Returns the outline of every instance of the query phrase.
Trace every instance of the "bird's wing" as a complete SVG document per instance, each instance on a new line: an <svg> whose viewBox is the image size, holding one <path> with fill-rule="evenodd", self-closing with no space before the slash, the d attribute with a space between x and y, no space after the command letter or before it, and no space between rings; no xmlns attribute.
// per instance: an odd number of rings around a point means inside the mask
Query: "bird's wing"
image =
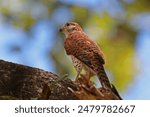
<svg viewBox="0 0 150 117"><path fill-rule="evenodd" d="M104 65L104 60L102 54L101 56L100 50L96 44L92 41L88 39L86 39L82 37L83 38L73 39L67 39L65 42L65 48L68 55L72 55L78 59L89 67L93 69L94 71L94 69L98 69L98 66L102 65L103 63Z"/></svg>

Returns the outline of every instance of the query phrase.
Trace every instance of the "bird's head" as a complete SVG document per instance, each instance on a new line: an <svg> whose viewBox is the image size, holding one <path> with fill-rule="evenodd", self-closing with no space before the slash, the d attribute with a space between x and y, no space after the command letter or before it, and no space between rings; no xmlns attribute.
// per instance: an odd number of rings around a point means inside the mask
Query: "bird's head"
<svg viewBox="0 0 150 117"><path fill-rule="evenodd" d="M63 32L64 33L67 38L69 34L75 31L82 31L82 29L80 25L78 23L74 22L67 22L61 29L60 27L60 32Z"/></svg>

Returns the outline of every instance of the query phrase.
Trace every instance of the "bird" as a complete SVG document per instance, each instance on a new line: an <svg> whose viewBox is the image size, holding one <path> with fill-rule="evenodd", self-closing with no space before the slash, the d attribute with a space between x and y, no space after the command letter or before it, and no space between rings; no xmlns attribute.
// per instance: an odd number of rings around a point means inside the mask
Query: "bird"
<svg viewBox="0 0 150 117"><path fill-rule="evenodd" d="M75 68L77 72L77 76L76 79L78 79L81 74L81 71L84 70L86 78L90 79L92 77L96 75L98 77L102 87L106 89L111 89L111 84L104 69L104 66L103 66L105 62L104 60L104 56L99 46L85 33L80 25L76 22L71 21L66 23L59 29L59 31L64 33L65 37L64 46L67 56L68 55L71 57L73 65Z"/></svg>

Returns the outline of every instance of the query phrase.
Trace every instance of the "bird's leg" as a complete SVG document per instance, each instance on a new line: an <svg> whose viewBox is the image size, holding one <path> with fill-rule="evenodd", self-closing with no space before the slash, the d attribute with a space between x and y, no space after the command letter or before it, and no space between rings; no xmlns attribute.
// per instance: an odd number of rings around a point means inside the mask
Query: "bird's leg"
<svg viewBox="0 0 150 117"><path fill-rule="evenodd" d="M78 72L75 80L78 80L80 73L81 72Z"/></svg>
<svg viewBox="0 0 150 117"><path fill-rule="evenodd" d="M78 79L81 73L82 69L82 67L79 69L77 69L77 75L75 80L79 80Z"/></svg>
<svg viewBox="0 0 150 117"><path fill-rule="evenodd" d="M87 67L85 67L85 72L84 76L88 79L90 80L90 79L93 75L93 74L89 68Z"/></svg>
<svg viewBox="0 0 150 117"><path fill-rule="evenodd" d="M80 70L77 74L76 79L77 81L80 75L81 71Z"/></svg>

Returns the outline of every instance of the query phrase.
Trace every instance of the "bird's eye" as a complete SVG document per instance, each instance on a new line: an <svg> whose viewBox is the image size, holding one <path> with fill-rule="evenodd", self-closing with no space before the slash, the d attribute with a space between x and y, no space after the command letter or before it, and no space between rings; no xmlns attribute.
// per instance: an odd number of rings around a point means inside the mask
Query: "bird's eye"
<svg viewBox="0 0 150 117"><path fill-rule="evenodd" d="M69 26L71 24L67 23L66 26Z"/></svg>

